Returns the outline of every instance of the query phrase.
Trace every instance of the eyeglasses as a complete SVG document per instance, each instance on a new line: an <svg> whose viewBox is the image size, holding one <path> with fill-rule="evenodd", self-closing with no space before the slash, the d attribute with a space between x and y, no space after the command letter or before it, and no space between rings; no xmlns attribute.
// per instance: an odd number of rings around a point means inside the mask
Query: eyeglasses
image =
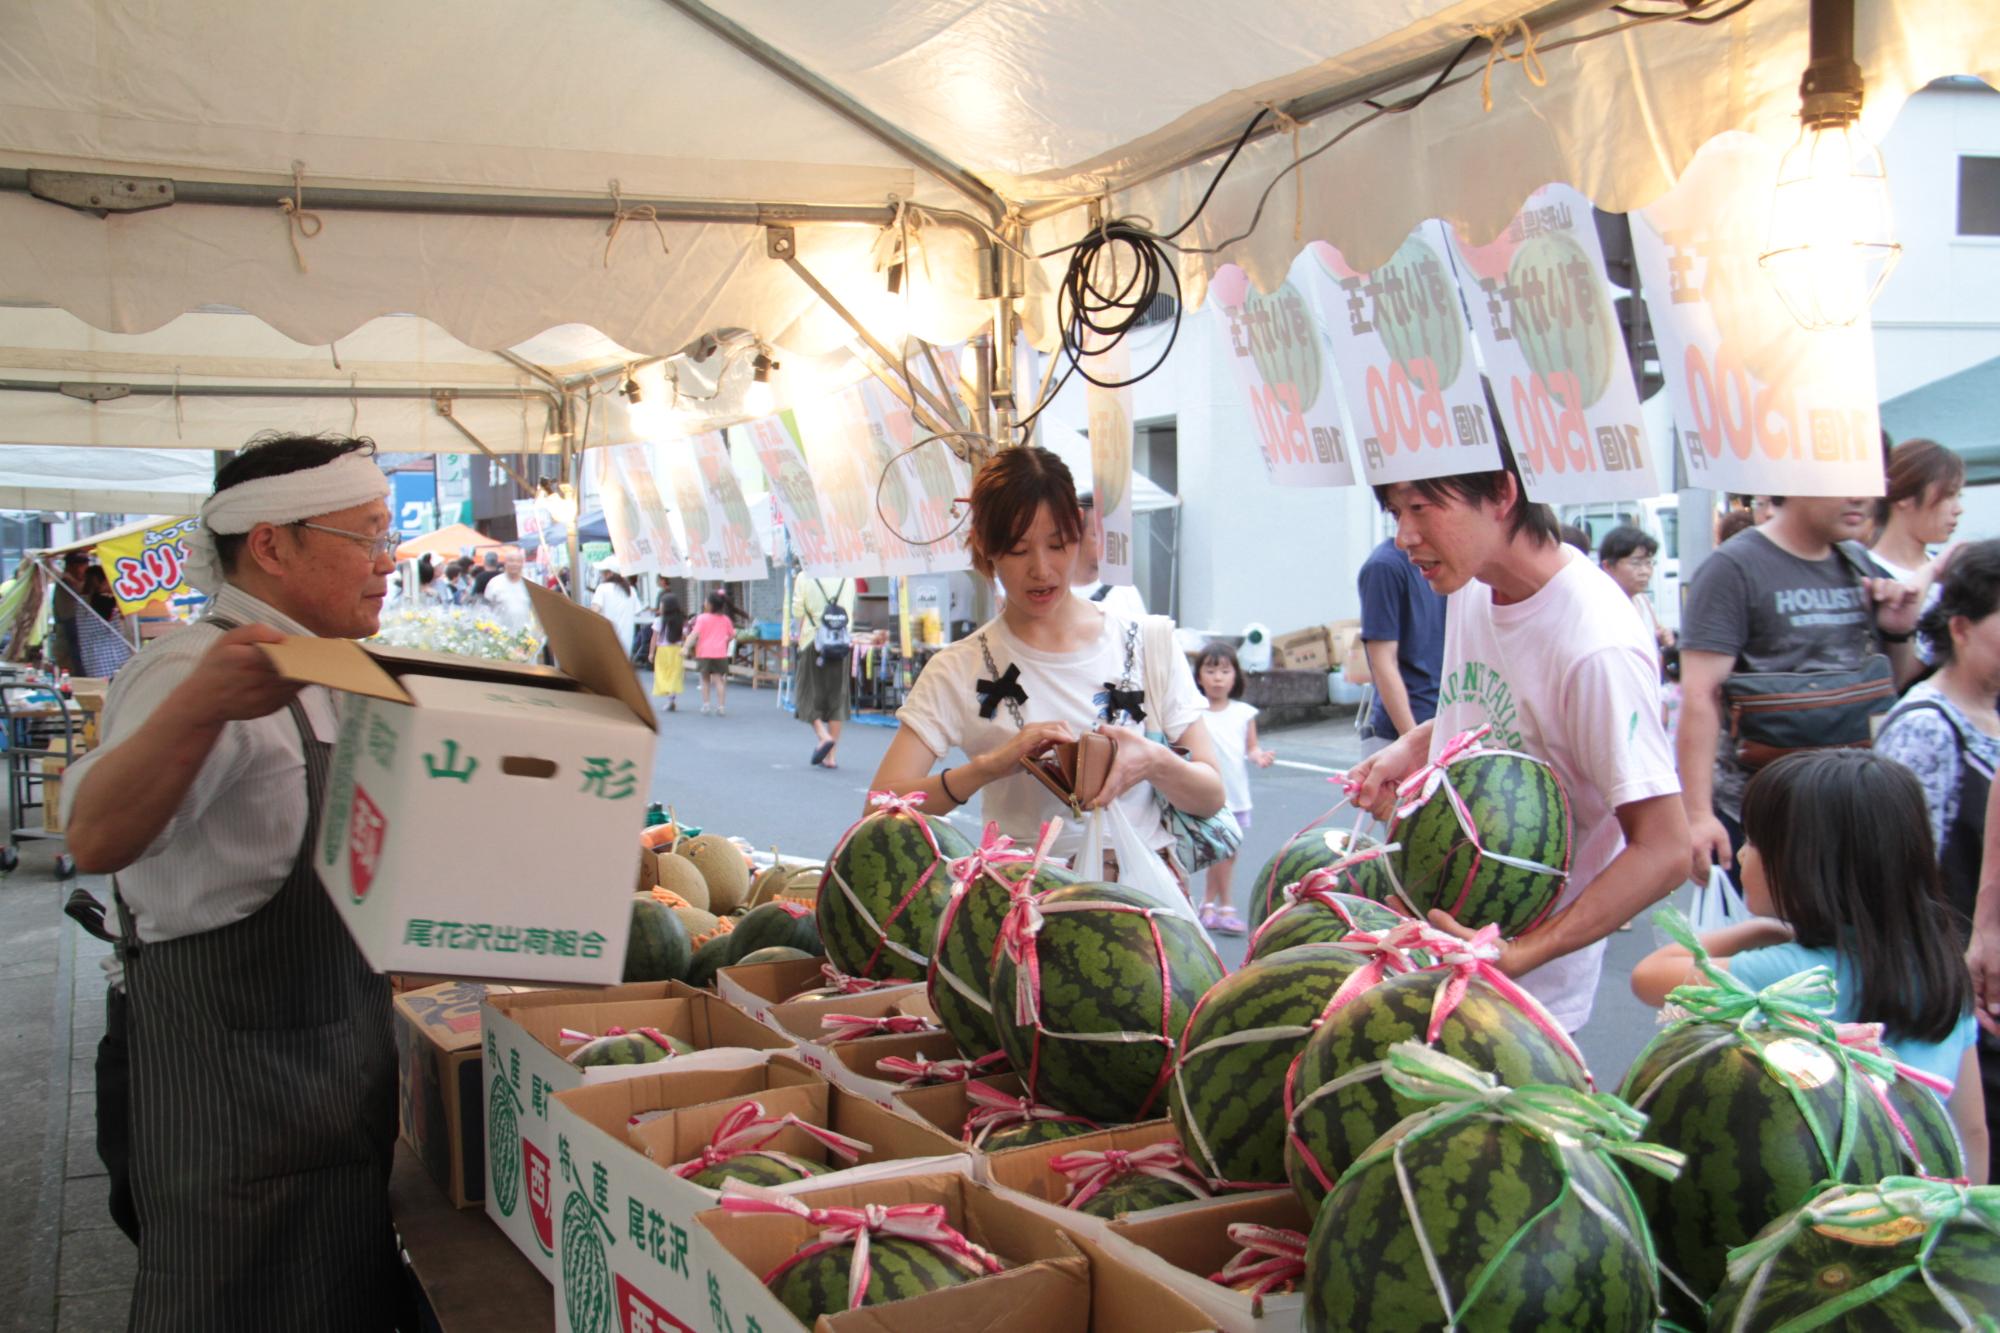
<svg viewBox="0 0 2000 1333"><path fill-rule="evenodd" d="M1635 568L1652 568L1655 564L1655 557L1648 555L1635 555L1626 557L1620 562Z"/></svg>
<svg viewBox="0 0 2000 1333"><path fill-rule="evenodd" d="M393 560L404 539L400 532L392 530L378 537L300 520L291 526L309 529L343 537L365 548L373 561L386 557Z"/></svg>

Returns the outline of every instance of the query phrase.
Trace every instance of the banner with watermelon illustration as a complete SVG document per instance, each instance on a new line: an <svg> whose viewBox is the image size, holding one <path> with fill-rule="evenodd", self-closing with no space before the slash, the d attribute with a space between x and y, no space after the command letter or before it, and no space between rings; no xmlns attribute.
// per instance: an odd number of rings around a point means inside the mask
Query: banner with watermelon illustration
<svg viewBox="0 0 2000 1333"><path fill-rule="evenodd" d="M1113 389L1091 384L1087 388L1088 430L1092 459L1093 522L1099 525L1101 538L1099 580L1107 585L1126 586L1133 584L1133 394L1130 387ZM1108 353L1089 358L1090 371L1100 379L1115 381L1130 377L1129 354L1122 343Z"/></svg>
<svg viewBox="0 0 2000 1333"><path fill-rule="evenodd" d="M850 525L833 505L823 503L810 468L796 416L790 410L748 423L747 430L804 573L816 577L854 577L881 572L868 542L866 529Z"/></svg>
<svg viewBox="0 0 2000 1333"><path fill-rule="evenodd" d="M1449 255L1451 243L1442 222L1420 223L1389 261L1371 273L1359 273L1327 242L1312 242L1292 273L1318 308L1350 407L1357 439L1355 449L1366 483L1375 485L1498 469L1499 453Z"/></svg>
<svg viewBox="0 0 2000 1333"><path fill-rule="evenodd" d="M1552 184L1532 194L1506 228L1487 245L1471 245L1455 230L1457 280L1473 319L1472 325L1530 500L1558 505L1652 497L1662 490L1653 448L1645 434L1637 391L1612 303L1590 201L1567 185Z"/></svg>
<svg viewBox="0 0 2000 1333"><path fill-rule="evenodd" d="M665 445L669 479L688 540L688 573L699 579L744 580L764 578L768 569L757 547L753 522L730 464L729 452L720 432L707 432Z"/></svg>
<svg viewBox="0 0 2000 1333"><path fill-rule="evenodd" d="M921 570L891 572L938 572L970 568L971 561L963 527L953 515L955 499L970 493L970 471L949 446L963 441L939 440L918 444L932 432L920 429L910 408L882 382L869 377L858 384L878 468L888 468L892 479L900 477L901 506L888 503L895 488L886 488L878 522L893 523L898 535L922 558ZM919 367L912 367L911 374L921 374Z"/></svg>
<svg viewBox="0 0 2000 1333"><path fill-rule="evenodd" d="M1224 323L1224 342L1250 403L1264 462L1272 484L1286 486L1337 486L1353 484L1355 477L1341 406L1338 379L1327 357L1327 338L1301 287L1289 280L1267 296L1257 291L1242 268L1226 264L1214 275L1209 290L1217 315ZM1293 266L1315 262L1301 258Z"/></svg>
<svg viewBox="0 0 2000 1333"><path fill-rule="evenodd" d="M613 554L627 575L686 573L686 559L676 549L653 478L648 446L641 444L613 445L598 451L598 486Z"/></svg>
<svg viewBox="0 0 2000 1333"><path fill-rule="evenodd" d="M1846 328L1809 332L1796 323L1758 262L1780 150L1749 134L1725 133L1704 144L1673 190L1654 204L1630 216L1633 242L1690 486L1737 493L1806 496L1881 496L1884 482L1871 325L1865 317Z"/></svg>

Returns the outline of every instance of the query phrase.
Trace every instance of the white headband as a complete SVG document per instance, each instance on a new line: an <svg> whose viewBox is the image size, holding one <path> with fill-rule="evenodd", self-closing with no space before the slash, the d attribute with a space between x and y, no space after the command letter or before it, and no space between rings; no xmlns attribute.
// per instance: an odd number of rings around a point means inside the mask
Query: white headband
<svg viewBox="0 0 2000 1333"><path fill-rule="evenodd" d="M248 534L258 523L290 524L386 498L391 492L390 481L369 457L351 452L317 467L243 482L212 495L200 509L201 526L187 536L186 579L201 591L213 595L225 580L213 536Z"/></svg>

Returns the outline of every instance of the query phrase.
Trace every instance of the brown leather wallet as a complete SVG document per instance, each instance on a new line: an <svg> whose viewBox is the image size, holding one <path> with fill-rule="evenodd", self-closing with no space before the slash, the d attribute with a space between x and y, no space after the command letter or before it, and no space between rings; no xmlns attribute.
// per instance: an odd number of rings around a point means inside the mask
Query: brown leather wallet
<svg viewBox="0 0 2000 1333"><path fill-rule="evenodd" d="M1041 785L1067 804L1079 818L1103 789L1115 757L1116 742L1112 733L1087 732L1076 742L1060 742L1037 756L1023 756L1019 762Z"/></svg>

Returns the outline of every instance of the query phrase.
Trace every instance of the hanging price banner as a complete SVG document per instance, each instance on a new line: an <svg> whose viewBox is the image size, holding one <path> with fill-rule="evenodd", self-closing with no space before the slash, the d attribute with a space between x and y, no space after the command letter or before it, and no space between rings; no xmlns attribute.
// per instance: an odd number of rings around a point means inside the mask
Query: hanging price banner
<svg viewBox="0 0 2000 1333"><path fill-rule="evenodd" d="M1441 222L1422 222L1386 264L1369 274L1355 272L1332 245L1317 241L1307 247L1306 262L1293 266L1319 310L1353 414L1359 458L1367 483L1375 485L1499 469L1499 455L1456 282L1448 258L1450 243Z"/></svg>
<svg viewBox="0 0 2000 1333"><path fill-rule="evenodd" d="M598 459L598 483L613 554L628 575L685 573L685 561L675 549L652 475L648 446L640 444L615 445L594 451Z"/></svg>
<svg viewBox="0 0 2000 1333"><path fill-rule="evenodd" d="M1661 490L1653 453L1643 429L1640 404L1604 274L1604 260L1589 201L1568 186L1550 185L1532 195L1505 230L1489 244L1472 247L1454 232L1458 258L1457 277L1530 501L1557 505L1654 497Z"/></svg>
<svg viewBox="0 0 2000 1333"><path fill-rule="evenodd" d="M917 447L917 441L931 432L920 433L910 407L881 382L870 377L857 385L864 405L876 463L902 484L885 490L882 518L891 524L921 562L921 572L940 572L971 567L963 527L953 515L954 500L970 492L970 473L945 440L934 440Z"/></svg>
<svg viewBox="0 0 2000 1333"><path fill-rule="evenodd" d="M763 578L768 570L763 557L758 551L748 510L730 467L727 447L719 432L710 432L666 444L668 475L687 540L689 574L697 578L722 581Z"/></svg>
<svg viewBox="0 0 2000 1333"><path fill-rule="evenodd" d="M823 505L810 469L795 414L788 411L749 423L747 430L770 485L772 496L807 576L852 577L879 572L879 563L869 550L866 531L849 524L833 505Z"/></svg>
<svg viewBox="0 0 2000 1333"><path fill-rule="evenodd" d="M1327 362L1327 339L1301 288L1289 280L1268 296L1258 293L1241 267L1226 264L1214 274L1209 291L1217 315L1225 324L1224 341L1251 406L1263 460L1272 483L1284 486L1335 486L1352 484L1355 479L1344 428L1335 373ZM1317 262L1301 258L1293 267Z"/></svg>
<svg viewBox="0 0 2000 1333"><path fill-rule="evenodd" d="M1089 522L1099 525L1100 544L1099 580L1107 585L1128 586L1133 584L1132 508L1134 440L1131 387L1112 389L1089 383L1086 395L1092 463L1092 509ZM1089 358L1089 371L1098 378L1113 382L1130 377L1129 353L1121 344L1109 353Z"/></svg>
<svg viewBox="0 0 2000 1333"><path fill-rule="evenodd" d="M1705 143L1672 192L1631 218L1634 246L1690 486L1730 492L1790 496L1870 496L1884 493L1872 328L1865 317L1850 327L1810 332L1794 321L1758 262L1780 152L1751 135L1729 132Z"/></svg>

